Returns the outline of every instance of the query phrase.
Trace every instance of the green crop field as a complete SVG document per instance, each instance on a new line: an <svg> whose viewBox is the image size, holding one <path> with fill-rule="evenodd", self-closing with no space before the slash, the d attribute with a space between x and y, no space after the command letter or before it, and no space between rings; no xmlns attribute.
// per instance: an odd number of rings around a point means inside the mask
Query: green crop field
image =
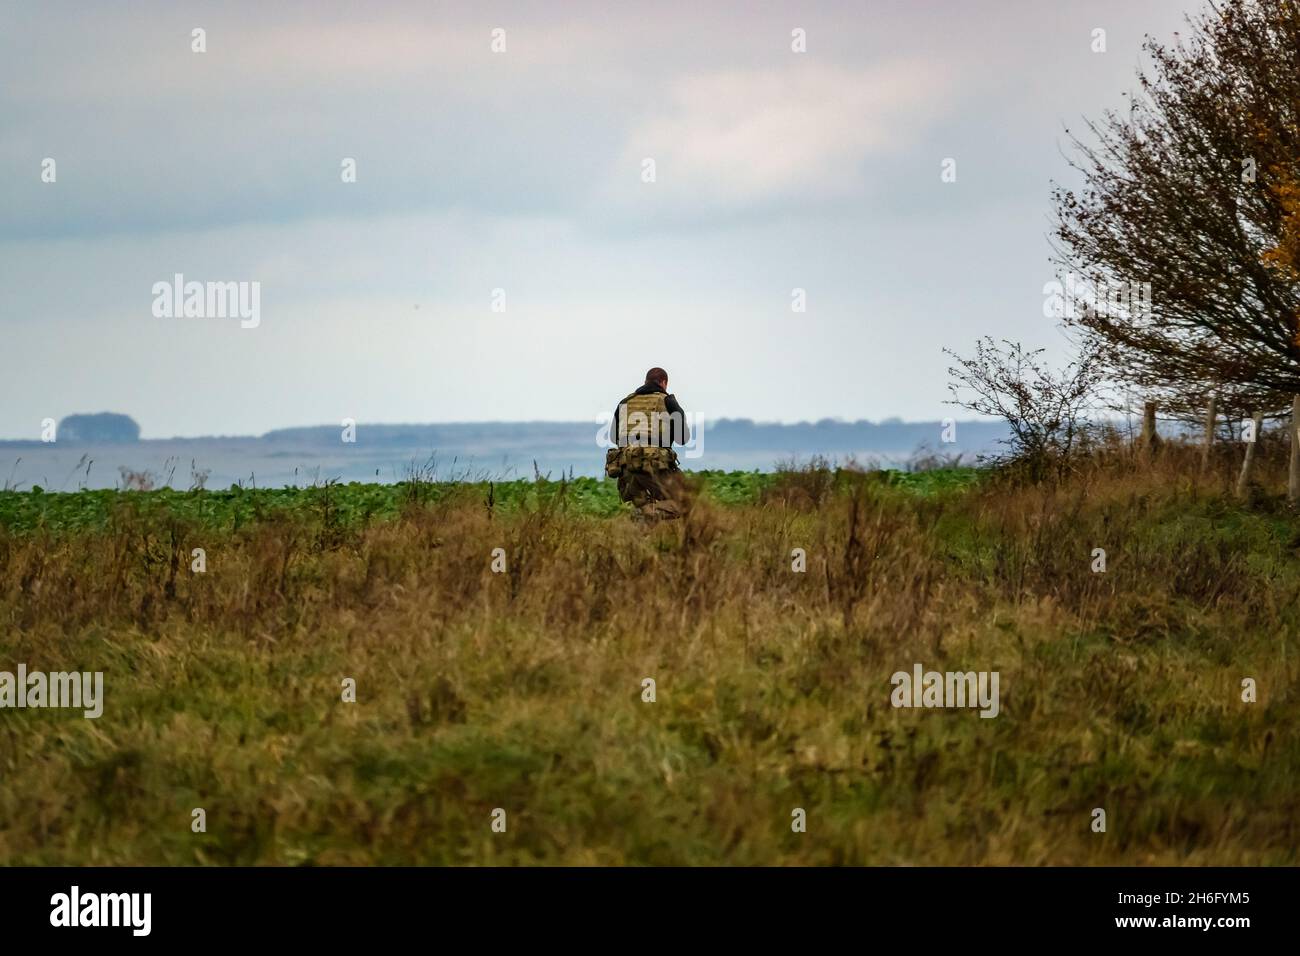
<svg viewBox="0 0 1300 956"><path fill-rule="evenodd" d="M235 487L222 491L179 491L167 488L126 494L112 489L49 493L38 487L26 492L0 490L0 527L9 532L103 530L111 525L114 515L125 512L150 521L182 520L205 526L231 528L275 516L316 515L333 524L352 526L396 518L409 505L448 500L490 502L504 514L537 507L559 507L568 512L605 518L625 513L614 481L582 477L564 481L518 479L500 482L407 482L392 484L351 483L268 489ZM689 472L705 499L726 505L753 504L777 478L772 472ZM980 474L975 468L949 468L922 472L882 471L873 473L873 480L923 495L977 483Z"/></svg>

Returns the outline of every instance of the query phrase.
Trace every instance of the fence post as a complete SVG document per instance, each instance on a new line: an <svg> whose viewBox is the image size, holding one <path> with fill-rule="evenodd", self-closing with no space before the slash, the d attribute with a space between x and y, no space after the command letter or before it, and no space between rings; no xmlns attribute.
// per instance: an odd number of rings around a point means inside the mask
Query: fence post
<svg viewBox="0 0 1300 956"><path fill-rule="evenodd" d="M1297 429L1300 425L1300 394L1293 396L1290 426L1290 447L1288 485L1288 501L1294 505L1300 497L1300 437L1297 433Z"/></svg>
<svg viewBox="0 0 1300 956"><path fill-rule="evenodd" d="M1263 413L1256 410L1252 416L1253 426L1253 441L1246 443L1245 456L1236 489L1236 493L1239 498L1246 498L1251 481L1256 448L1259 442L1262 427Z"/></svg>
<svg viewBox="0 0 1300 956"><path fill-rule="evenodd" d="M1208 404L1205 421L1204 432L1204 442L1202 452L1201 469L1204 473L1208 468L1210 461L1215 432L1217 408L1217 395L1214 391L1208 395Z"/></svg>
<svg viewBox="0 0 1300 956"><path fill-rule="evenodd" d="M1145 401L1144 408L1142 429L1139 440L1139 447L1142 452L1148 454L1154 451L1158 444L1159 440L1156 430L1156 403L1152 401Z"/></svg>

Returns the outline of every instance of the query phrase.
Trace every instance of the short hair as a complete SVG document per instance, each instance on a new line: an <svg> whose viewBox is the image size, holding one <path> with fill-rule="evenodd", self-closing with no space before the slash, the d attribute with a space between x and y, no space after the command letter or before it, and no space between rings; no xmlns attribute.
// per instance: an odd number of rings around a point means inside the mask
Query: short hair
<svg viewBox="0 0 1300 956"><path fill-rule="evenodd" d="M668 374L663 368L655 367L649 370L646 374L645 381L648 384L653 383L663 385L667 383L668 379Z"/></svg>

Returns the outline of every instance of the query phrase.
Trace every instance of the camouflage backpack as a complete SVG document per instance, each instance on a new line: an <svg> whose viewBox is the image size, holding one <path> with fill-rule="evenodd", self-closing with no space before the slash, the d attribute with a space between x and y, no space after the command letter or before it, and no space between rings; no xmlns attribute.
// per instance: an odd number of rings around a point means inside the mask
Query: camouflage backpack
<svg viewBox="0 0 1300 956"><path fill-rule="evenodd" d="M673 449L654 446L636 446L630 445L622 449L621 463L624 471L654 473L671 470L677 463L677 457Z"/></svg>

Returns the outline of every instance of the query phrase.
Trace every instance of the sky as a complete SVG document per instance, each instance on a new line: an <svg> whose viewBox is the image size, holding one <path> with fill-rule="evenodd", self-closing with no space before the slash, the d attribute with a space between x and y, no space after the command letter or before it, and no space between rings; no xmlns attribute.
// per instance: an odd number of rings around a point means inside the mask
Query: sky
<svg viewBox="0 0 1300 956"><path fill-rule="evenodd" d="M0 438L39 439L44 419L105 410L133 415L146 437L258 434L274 428L341 422L597 420L658 365L687 411L706 420L935 419L950 416L946 347L964 353L985 334L1066 355L1066 343L1044 309L1052 180L1071 184L1069 135L1132 92L1145 32L1168 40L1198 0L871 0L853 3L311 2L97 4L0 0ZM158 299L177 274L198 283L257 283L257 318L191 315Z"/></svg>

